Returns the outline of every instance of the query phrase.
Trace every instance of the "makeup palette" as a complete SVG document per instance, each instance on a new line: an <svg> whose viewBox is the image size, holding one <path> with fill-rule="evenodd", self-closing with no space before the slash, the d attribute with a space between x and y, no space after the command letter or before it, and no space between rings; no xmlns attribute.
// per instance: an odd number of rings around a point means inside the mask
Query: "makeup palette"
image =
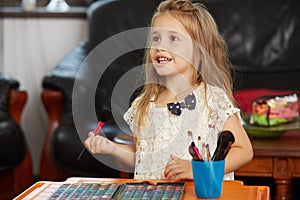
<svg viewBox="0 0 300 200"><path fill-rule="evenodd" d="M160 182L153 185L154 184L144 183L140 183L136 182L134 183L125 183L123 184L119 194L118 194L116 199L123 200L129 200L127 199L136 200L146 200L150 199L155 200L161 199L160 200L181 200L184 192L185 183L183 182Z"/></svg>
<svg viewBox="0 0 300 200"><path fill-rule="evenodd" d="M118 184L110 183L74 183L70 184L66 183L68 184L63 184L47 199L50 200L58 200L71 199L75 200L79 199L83 200L88 199L112 199L112 198L114 194L117 190L119 186Z"/></svg>
<svg viewBox="0 0 300 200"><path fill-rule="evenodd" d="M64 199L81 200L87 199L96 200L96 199L101 200L146 200L150 199L155 200L181 200L184 192L185 184L184 182L160 182L153 184L149 182L126 182L121 184L115 183L66 183L57 188L48 199L51 200L60 200Z"/></svg>

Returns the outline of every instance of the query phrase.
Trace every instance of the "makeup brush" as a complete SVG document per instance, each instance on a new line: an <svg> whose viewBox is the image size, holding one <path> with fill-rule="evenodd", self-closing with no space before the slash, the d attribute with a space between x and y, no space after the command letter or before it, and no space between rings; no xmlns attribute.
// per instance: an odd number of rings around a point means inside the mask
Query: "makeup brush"
<svg viewBox="0 0 300 200"><path fill-rule="evenodd" d="M201 153L203 160L207 160L206 147L204 142L202 142L201 151Z"/></svg>
<svg viewBox="0 0 300 200"><path fill-rule="evenodd" d="M232 143L231 141L230 141L227 147L224 151L221 159L224 160L228 153L231 147Z"/></svg>
<svg viewBox="0 0 300 200"><path fill-rule="evenodd" d="M193 142L193 138L192 133L191 131L187 131L188 136L191 137L191 141Z"/></svg>
<svg viewBox="0 0 300 200"><path fill-rule="evenodd" d="M211 156L210 151L209 144L205 144L207 145L204 147L206 147L207 159L209 162L211 160Z"/></svg>
<svg viewBox="0 0 300 200"><path fill-rule="evenodd" d="M200 148L200 146L201 136L198 136L198 148Z"/></svg>
<svg viewBox="0 0 300 200"><path fill-rule="evenodd" d="M193 160L199 160L199 159L195 152L193 147L192 146L191 144L188 149L190 154L193 158Z"/></svg>
<svg viewBox="0 0 300 200"><path fill-rule="evenodd" d="M234 136L231 131L226 130L221 132L218 138L217 145L216 149L213 155L212 160L217 161L225 158L224 155L226 156L226 155L229 150L230 145L235 142Z"/></svg>
<svg viewBox="0 0 300 200"><path fill-rule="evenodd" d="M188 134L192 139L191 145L190 144L189 151L193 158L194 160L194 156L191 154L190 147L192 147L193 150L196 155L198 161L199 160L203 160L202 156L200 154L198 149L193 140L192 133L191 131L186 132L188 133Z"/></svg>
<svg viewBox="0 0 300 200"><path fill-rule="evenodd" d="M106 121L107 121L112 117L111 112L110 112L106 110L104 110L101 114L100 118L103 119L99 121L96 127L93 132L94 134L95 135L101 134L100 133L101 131L104 126ZM82 159L82 158L85 154L87 151L88 150L84 147L78 156L77 159L78 160ZM104 134L103 137L106 137Z"/></svg>
<svg viewBox="0 0 300 200"><path fill-rule="evenodd" d="M105 124L105 123L101 121L99 122L98 122L97 126L94 130L94 132L93 130L94 135L98 135ZM80 153L77 158L77 160L79 160L83 157L87 150L85 147L84 147Z"/></svg>

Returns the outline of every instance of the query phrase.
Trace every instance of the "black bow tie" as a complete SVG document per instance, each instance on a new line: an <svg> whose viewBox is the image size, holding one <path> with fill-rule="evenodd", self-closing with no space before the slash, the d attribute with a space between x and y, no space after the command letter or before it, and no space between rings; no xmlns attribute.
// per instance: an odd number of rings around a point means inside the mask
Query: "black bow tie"
<svg viewBox="0 0 300 200"><path fill-rule="evenodd" d="M184 101L175 103L173 102L167 104L168 109L172 114L180 116L182 112L182 109L186 108L190 110L191 110L195 109L196 103L196 98L194 94L192 93L185 97Z"/></svg>

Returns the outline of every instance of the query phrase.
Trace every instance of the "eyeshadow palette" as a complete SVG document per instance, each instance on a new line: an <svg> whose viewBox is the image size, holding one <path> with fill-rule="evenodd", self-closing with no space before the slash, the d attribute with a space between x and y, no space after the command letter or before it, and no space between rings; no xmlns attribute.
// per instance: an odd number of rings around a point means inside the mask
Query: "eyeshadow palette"
<svg viewBox="0 0 300 200"><path fill-rule="evenodd" d="M150 184L147 182L145 183L124 183L121 188L119 194L117 194L116 199L119 200L131 199L132 200L145 200L149 199L156 200L160 199L163 200L181 200L184 192L185 183L183 182L160 182L156 184Z"/></svg>
<svg viewBox="0 0 300 200"><path fill-rule="evenodd" d="M83 200L86 199L97 200L95 199L104 200L146 200L150 199L155 200L181 200L184 192L185 184L184 182L160 182L153 184L149 182L132 182L128 183L126 182L121 184L115 183L65 183L61 185L54 191L48 199L50 200L59 199L57 200L70 199L75 200L79 199Z"/></svg>
<svg viewBox="0 0 300 200"><path fill-rule="evenodd" d="M119 185L114 183L67 183L62 185L47 199L50 200L58 200L56 199L65 200L70 199L75 200L80 199L82 200L93 199L112 199L113 196L119 187Z"/></svg>

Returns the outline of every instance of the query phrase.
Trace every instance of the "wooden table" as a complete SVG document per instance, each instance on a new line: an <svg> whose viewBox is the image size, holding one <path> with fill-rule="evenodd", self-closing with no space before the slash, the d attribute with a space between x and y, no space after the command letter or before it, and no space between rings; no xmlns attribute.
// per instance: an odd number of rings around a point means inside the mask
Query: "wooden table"
<svg viewBox="0 0 300 200"><path fill-rule="evenodd" d="M254 157L252 161L248 164L235 172L235 176L259 177L273 177L276 185L276 190L275 194L274 199L279 200L286 200L292 198L291 183L291 179L295 177L300 177L300 131L288 131L276 139L253 139L252 143L254 151Z"/></svg>
<svg viewBox="0 0 300 200"><path fill-rule="evenodd" d="M235 176L254 177L272 177L276 185L276 189L274 197L275 200L285 200L292 199L292 186L291 179L295 177L300 177L300 131L288 131L282 135L278 138L274 139L253 139L251 140L254 152L254 158L250 163L236 171ZM120 135L116 138L116 142L124 144L133 143L133 138L129 135ZM123 177L129 176L125 174Z"/></svg>
<svg viewBox="0 0 300 200"><path fill-rule="evenodd" d="M270 192L269 187L265 186L246 186L240 181L223 181L223 188L221 197L215 199L224 200L241 200L239 199L248 200L270 200ZM115 183L134 182L138 182L142 180L127 179L123 179L93 178L70 178L65 182L78 183L93 183L106 182ZM193 181L186 181L185 192L184 190L183 200L188 200L199 199L201 198L197 198L194 189L194 185ZM54 184L56 183L38 182L32 186L25 191L17 197L16 196L15 200L19 200L23 199L34 192L37 196L37 191L39 187L45 186L45 184ZM153 181L154 183L164 181L160 180L158 181ZM60 182L55 182L58 183Z"/></svg>

